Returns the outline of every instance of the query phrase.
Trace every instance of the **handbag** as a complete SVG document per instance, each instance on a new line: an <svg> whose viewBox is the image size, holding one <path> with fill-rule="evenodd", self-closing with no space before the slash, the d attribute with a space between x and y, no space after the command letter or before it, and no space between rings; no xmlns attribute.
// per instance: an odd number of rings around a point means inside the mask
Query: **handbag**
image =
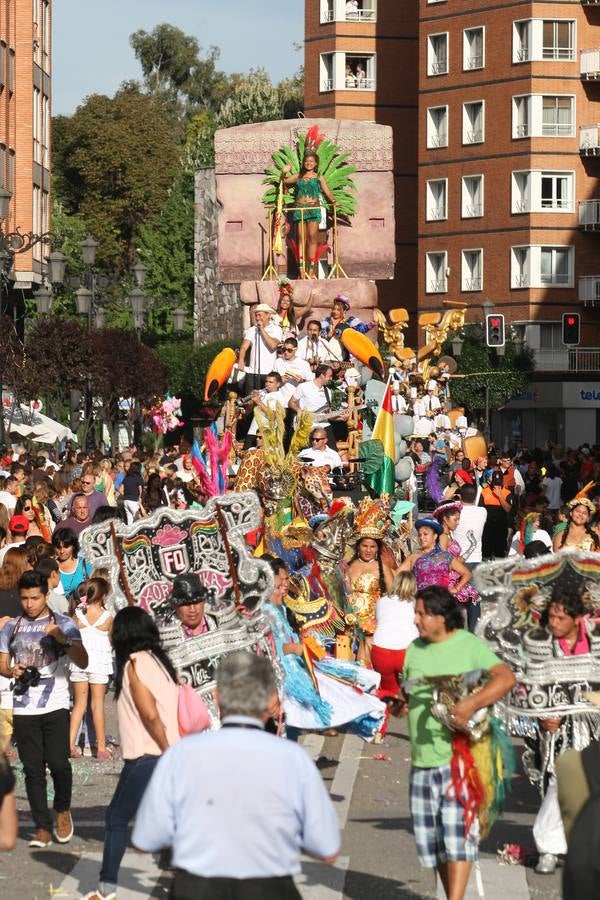
<svg viewBox="0 0 600 900"><path fill-rule="evenodd" d="M210 728L210 719L207 707L202 699L189 683L179 683L178 704L177 716L180 735L184 736L201 732Z"/></svg>

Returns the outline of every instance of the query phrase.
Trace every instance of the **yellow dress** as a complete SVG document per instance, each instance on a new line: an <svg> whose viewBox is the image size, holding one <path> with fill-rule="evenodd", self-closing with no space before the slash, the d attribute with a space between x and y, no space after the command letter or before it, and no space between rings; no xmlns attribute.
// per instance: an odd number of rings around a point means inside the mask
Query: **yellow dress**
<svg viewBox="0 0 600 900"><path fill-rule="evenodd" d="M361 629L365 634L370 635L374 633L376 625L375 612L375 605L381 594L379 576L367 572L359 575L352 581L352 590L348 598L348 611L355 616Z"/></svg>

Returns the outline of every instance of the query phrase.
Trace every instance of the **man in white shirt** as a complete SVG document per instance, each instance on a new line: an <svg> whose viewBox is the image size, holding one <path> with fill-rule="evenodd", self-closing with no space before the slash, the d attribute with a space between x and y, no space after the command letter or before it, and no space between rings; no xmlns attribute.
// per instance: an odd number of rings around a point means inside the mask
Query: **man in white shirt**
<svg viewBox="0 0 600 900"><path fill-rule="evenodd" d="M405 414L407 410L407 402L400 390L400 384L397 382L392 382L391 391L391 396L392 412L395 414Z"/></svg>
<svg viewBox="0 0 600 900"><path fill-rule="evenodd" d="M313 371L308 361L299 357L297 353L298 343L294 337L287 337L283 344L283 356L277 359L275 370L280 374L282 382L280 387L281 393L286 399L285 406L300 384L314 379Z"/></svg>
<svg viewBox="0 0 600 900"><path fill-rule="evenodd" d="M246 372L248 376L256 376L252 379L247 378L244 390L245 395L249 394L251 389L264 386L266 376L275 369L277 358L277 348L283 337L282 327L273 321L275 310L267 304L258 304L255 308L255 320L256 324L245 330L238 357L238 372ZM250 351L249 360L246 366L246 354Z"/></svg>
<svg viewBox="0 0 600 900"><path fill-rule="evenodd" d="M315 366L323 362L336 358L333 354L328 342L321 335L321 323L317 320L310 320L307 325L307 334L298 343L298 357L309 362L310 366Z"/></svg>
<svg viewBox="0 0 600 900"><path fill-rule="evenodd" d="M461 554L467 566L473 571L482 559L482 535L487 517L487 511L484 507L475 505L478 491L474 484L465 483L460 489L459 496L463 505L458 525L453 533L453 537L461 547ZM467 619L469 630L473 632L480 615L480 604L471 602L467 608Z"/></svg>
<svg viewBox="0 0 600 900"><path fill-rule="evenodd" d="M298 456L299 460L311 466L321 466L328 465L332 469L343 465L343 462L338 452L328 446L328 438L326 430L321 426L317 426L313 431L311 435L310 446L299 453Z"/></svg>
<svg viewBox="0 0 600 900"><path fill-rule="evenodd" d="M17 479L13 476L8 476L5 485L5 489L0 492L0 501L6 508L10 515L13 512L18 498L19 486Z"/></svg>
<svg viewBox="0 0 600 900"><path fill-rule="evenodd" d="M274 410L279 403L286 410L288 399L282 389L282 378L278 372L271 372L266 377L264 389L254 391L251 396L253 405L253 409L257 407L265 412L269 409ZM258 430L256 419L252 415L252 420L249 427L244 445L245 450L256 445L256 437Z"/></svg>
<svg viewBox="0 0 600 900"><path fill-rule="evenodd" d="M332 382L333 372L332 367L326 364L322 364L317 367L313 381L301 383L289 401L289 408L298 413L305 409L314 413L321 411L325 415L331 410L331 398L328 386ZM327 431L330 445L335 446L335 439L329 421L320 421L319 423ZM347 420L351 412L347 410L335 414L337 420Z"/></svg>

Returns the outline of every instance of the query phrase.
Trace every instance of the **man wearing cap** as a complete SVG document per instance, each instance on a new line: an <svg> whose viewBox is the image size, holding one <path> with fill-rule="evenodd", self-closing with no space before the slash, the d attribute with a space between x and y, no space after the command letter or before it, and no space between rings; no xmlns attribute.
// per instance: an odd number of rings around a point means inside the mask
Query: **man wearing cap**
<svg viewBox="0 0 600 900"><path fill-rule="evenodd" d="M277 360L277 348L283 337L282 327L273 321L275 310L267 304L261 303L254 307L255 325L245 330L238 357L238 372L246 373L243 391L244 396L248 395L255 389L264 387L266 376L275 369ZM246 366L246 356L249 350L250 355Z"/></svg>
<svg viewBox="0 0 600 900"><path fill-rule="evenodd" d="M12 515L9 521L9 530L11 537L11 542L0 550L0 565L3 564L4 557L8 550L21 546L25 543L30 523L24 515Z"/></svg>
<svg viewBox="0 0 600 900"><path fill-rule="evenodd" d="M301 745L265 732L264 727L278 701L273 669L267 658L239 650L222 658L217 671L217 694L223 727L216 731L192 735L167 750L157 764L136 817L132 842L140 851L153 852L170 846L176 872L170 897L176 900L301 900L292 877L300 872L301 852L328 864L334 862L341 843L335 810L317 768Z"/></svg>

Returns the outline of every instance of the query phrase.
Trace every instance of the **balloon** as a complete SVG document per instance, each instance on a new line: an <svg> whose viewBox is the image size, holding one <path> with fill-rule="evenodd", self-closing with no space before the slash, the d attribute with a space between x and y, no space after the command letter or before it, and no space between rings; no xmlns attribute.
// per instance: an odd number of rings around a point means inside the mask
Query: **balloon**
<svg viewBox="0 0 600 900"><path fill-rule="evenodd" d="M379 378L383 378L384 374L384 370L383 361L376 345L363 334L350 327L346 327L342 332L340 340L344 347L350 354L370 368Z"/></svg>
<svg viewBox="0 0 600 900"><path fill-rule="evenodd" d="M230 375L237 358L233 349L229 348L225 348L219 352L210 365L205 379L204 394L204 400L206 401L210 399L228 379Z"/></svg>
<svg viewBox="0 0 600 900"><path fill-rule="evenodd" d="M414 424L413 417L408 415L396 415L394 418L394 423L395 431L403 438L412 434L414 430Z"/></svg>
<svg viewBox="0 0 600 900"><path fill-rule="evenodd" d="M395 477L397 481L404 482L409 479L413 472L414 466L413 460L408 455L398 461L395 467Z"/></svg>

